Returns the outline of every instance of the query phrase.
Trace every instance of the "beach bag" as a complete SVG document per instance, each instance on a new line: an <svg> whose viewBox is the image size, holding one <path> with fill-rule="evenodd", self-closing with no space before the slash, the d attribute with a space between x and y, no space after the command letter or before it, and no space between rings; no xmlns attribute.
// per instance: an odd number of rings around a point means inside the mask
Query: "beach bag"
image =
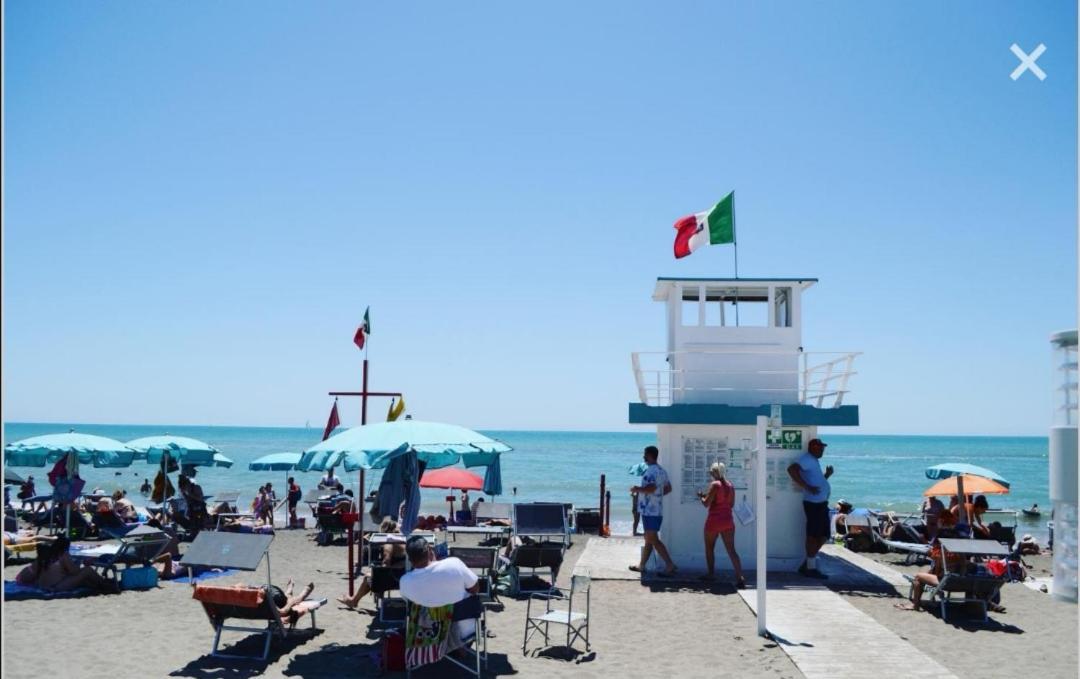
<svg viewBox="0 0 1080 679"><path fill-rule="evenodd" d="M120 571L121 588L124 590L140 590L153 588L157 586L158 580L158 573L156 569L151 566L147 567L132 567L126 568Z"/></svg>

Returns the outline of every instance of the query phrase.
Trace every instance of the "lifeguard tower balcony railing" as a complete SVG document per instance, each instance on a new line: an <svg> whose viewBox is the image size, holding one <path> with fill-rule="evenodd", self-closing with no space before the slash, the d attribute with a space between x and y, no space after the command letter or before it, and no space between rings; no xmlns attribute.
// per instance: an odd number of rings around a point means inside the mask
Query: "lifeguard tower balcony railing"
<svg viewBox="0 0 1080 679"><path fill-rule="evenodd" d="M641 403L650 406L667 406L677 403L724 403L728 394L743 403L766 404L792 402L823 408L839 408L849 392L848 385L850 378L857 373L853 369L854 359L863 352L781 352L741 348L662 352L632 352L632 366ZM752 366L754 354L768 354L772 357L783 356L798 357L796 370L759 369L755 370L706 370L696 367L692 370L675 369L670 366L690 363L686 359L704 358L707 362L710 354L722 354L729 359L744 355L749 359L745 363ZM797 389L786 386L754 386L787 382L793 384L796 373L798 381ZM692 373L694 380L686 379Z"/></svg>

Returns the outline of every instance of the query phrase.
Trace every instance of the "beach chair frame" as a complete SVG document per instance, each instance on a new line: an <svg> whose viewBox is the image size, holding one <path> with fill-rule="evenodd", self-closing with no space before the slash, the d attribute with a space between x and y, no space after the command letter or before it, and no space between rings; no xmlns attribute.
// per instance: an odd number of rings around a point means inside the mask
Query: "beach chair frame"
<svg viewBox="0 0 1080 679"><path fill-rule="evenodd" d="M498 550L492 547L466 547L450 546L449 551L449 556L458 558L469 568L477 573L482 584L478 595L484 604L498 601L495 591L495 585L494 574L496 569Z"/></svg>
<svg viewBox="0 0 1080 679"><path fill-rule="evenodd" d="M448 653L439 660L447 660L472 675L479 678L488 664L486 609L478 595L471 595L454 605L454 614L452 619L454 623L469 619L475 620L475 633L466 639L462 639L463 644L461 650L471 654L473 662L468 664ZM419 605L406 600L406 613L405 634L406 644L409 637L411 614L411 609ZM406 677L411 679L412 671L406 663Z"/></svg>
<svg viewBox="0 0 1080 679"><path fill-rule="evenodd" d="M574 641L584 640L586 652L591 650L589 639L589 628L591 601L591 576L583 574L578 574L571 577L571 585L569 589L555 587L550 594L531 594L528 600L524 636L522 647L523 655L527 654L527 646L530 639L538 633L543 634L545 646L550 646L550 624L562 625L566 627L566 649L572 649ZM545 608L543 612L534 616L531 610L531 605L534 600L545 600ZM583 593L585 597L585 612L574 611L575 594L579 599ZM552 608L552 602L564 599L567 605L565 609Z"/></svg>
<svg viewBox="0 0 1080 679"><path fill-rule="evenodd" d="M269 587L261 586L265 593L263 603L254 607L244 607L233 604L220 604L201 602L210 623L214 630L214 636L211 652L211 657L237 659L258 659L264 661L268 658L271 642L275 635L285 640L294 628L283 623L280 612L273 600L273 596ZM219 649L223 631L245 632L263 635L265 639L261 656L220 653ZM266 627L256 627L225 624L230 619L265 620ZM305 612L311 617L311 630L317 630L316 617L316 608Z"/></svg>

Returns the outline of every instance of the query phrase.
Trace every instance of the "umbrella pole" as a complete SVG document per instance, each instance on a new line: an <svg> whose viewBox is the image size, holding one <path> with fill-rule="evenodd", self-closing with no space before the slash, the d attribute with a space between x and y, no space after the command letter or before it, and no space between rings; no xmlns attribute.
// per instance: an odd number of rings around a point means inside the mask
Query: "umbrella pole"
<svg viewBox="0 0 1080 679"><path fill-rule="evenodd" d="M962 474L957 476L958 494L961 510L961 514L964 518L964 522L969 526L969 537L974 537L974 531L971 522L971 518L968 514L966 504L966 496L964 492L963 478Z"/></svg>

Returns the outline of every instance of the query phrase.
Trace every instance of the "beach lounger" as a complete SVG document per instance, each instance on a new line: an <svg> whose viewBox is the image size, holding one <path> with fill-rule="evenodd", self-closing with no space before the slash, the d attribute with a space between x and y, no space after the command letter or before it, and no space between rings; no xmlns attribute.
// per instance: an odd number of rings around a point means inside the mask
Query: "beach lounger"
<svg viewBox="0 0 1080 679"><path fill-rule="evenodd" d="M126 523L120 517L113 513L105 513L97 512L92 515L91 522L96 529L99 536L115 539L119 539L139 525L138 523Z"/></svg>
<svg viewBox="0 0 1080 679"><path fill-rule="evenodd" d="M446 606L427 608L408 601L405 635L406 677L411 677L412 671L424 665L435 663L445 660L451 662L470 674L479 678L487 662L487 649L486 610L478 596L470 596L463 600ZM447 652L447 643L451 624L467 620L474 621L473 631L462 637L462 651L472 656L472 662L467 663Z"/></svg>
<svg viewBox="0 0 1080 679"><path fill-rule="evenodd" d="M455 541L458 534L472 535L481 535L489 538L494 536L502 538L510 534L511 530L510 526L476 525L478 526L448 526L446 530L449 537Z"/></svg>
<svg viewBox="0 0 1080 679"><path fill-rule="evenodd" d="M298 618L305 614L310 614L312 631L316 629L316 611L326 600L309 600L295 606L292 611L295 615L286 623L277 607L267 586L247 587L219 586L196 584L192 596L201 603L214 632L211 656L217 657L249 659L254 657L219 653L218 649L223 631L237 631L259 633L265 636L263 651L259 659L264 660L268 657L271 641L275 634L284 639L293 629ZM266 627L237 626L225 624L231 619L265 622Z"/></svg>
<svg viewBox="0 0 1080 679"><path fill-rule="evenodd" d="M70 553L72 558L92 566L105 577L115 580L120 578L119 567L146 567L151 565L152 561L166 549L172 538L162 530L148 526L139 525L120 538L119 543L103 544L90 549L77 550L73 544Z"/></svg>
<svg viewBox="0 0 1080 679"><path fill-rule="evenodd" d="M490 525L494 522L506 523L504 525L509 525L512 519L513 505L506 503L498 503L478 502L476 509L476 515L474 518L474 523L479 526Z"/></svg>
<svg viewBox="0 0 1080 679"><path fill-rule="evenodd" d="M942 570L943 574L937 587L933 588L932 597L940 602L942 620L947 620L947 604L952 603L977 603L982 605L984 622L988 619L988 610L990 602L1006 582L1006 577L949 572L947 554L986 557L1006 557L1010 554L1005 547L996 541L990 540L944 538L939 540L941 547ZM960 593L960 598L952 596Z"/></svg>
<svg viewBox="0 0 1080 679"><path fill-rule="evenodd" d="M911 565L917 563L919 560L928 559L930 548L929 544L902 542L882 539L882 542L890 551L905 554L905 565Z"/></svg>
<svg viewBox="0 0 1080 679"><path fill-rule="evenodd" d="M289 632L281 618L272 596L268 596L270 585L270 568L268 551L273 535L251 535L209 531L199 533L183 557L184 566L255 571L265 556L267 564L267 585L263 587L215 587L197 584L192 597L200 601L215 632L211 655L222 657L248 657L244 656L227 656L217 652L222 631L252 631L266 634L266 639L261 659L265 660L268 656L271 639L276 632L283 637ZM266 628L235 627L224 624L231 618L266 621ZM312 612L312 628L316 628L314 610L324 604L325 600L303 602L298 613ZM234 592L247 592L240 594L228 594Z"/></svg>
<svg viewBox="0 0 1080 679"><path fill-rule="evenodd" d="M563 543L555 542L541 542L530 544L522 544L515 548L511 554L508 565L508 572L510 576L510 591L511 595L539 593L549 593L553 591L558 572L563 562L565 547ZM522 574L525 570L529 571L528 575L534 579L540 579L537 572L546 571L550 576L550 583L535 589L522 589Z"/></svg>
<svg viewBox="0 0 1080 679"><path fill-rule="evenodd" d="M519 537L531 537L536 539L555 538L561 541L565 545L569 544L569 534L566 511L566 505L559 503L523 503L514 505L512 524L513 534Z"/></svg>

